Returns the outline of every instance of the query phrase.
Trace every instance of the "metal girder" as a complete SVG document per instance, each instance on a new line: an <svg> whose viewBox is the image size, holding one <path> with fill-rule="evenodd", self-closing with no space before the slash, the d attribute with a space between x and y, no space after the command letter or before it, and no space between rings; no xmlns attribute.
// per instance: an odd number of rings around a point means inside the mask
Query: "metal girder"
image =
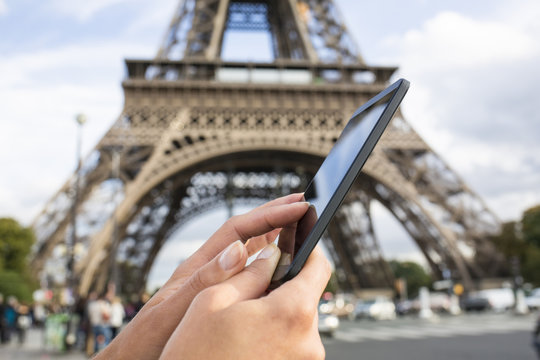
<svg viewBox="0 0 540 360"><path fill-rule="evenodd" d="M364 63L333 1L329 0L282 0L278 1L262 0L256 1L236 0L183 0L179 4L156 56L156 60L191 58L219 59L221 53L224 33L228 30L255 31L268 31L272 38L272 47L274 59L289 59L306 60L311 62L324 61L329 62Z"/></svg>
<svg viewBox="0 0 540 360"><path fill-rule="evenodd" d="M348 31L346 26L341 17L339 10L332 0L307 0L297 2L301 8L305 4L309 7L309 11L306 16L310 35L313 39L313 43L319 43L318 52L322 61L331 62L365 63L356 46L355 42Z"/></svg>
<svg viewBox="0 0 540 360"><path fill-rule="evenodd" d="M336 214L329 227L327 234L324 238L327 248L334 249L330 252L336 267L336 273L340 288L350 291L368 288L394 288L394 278L390 268L383 255L374 231L370 207L372 200L365 191L365 179L362 175L357 181Z"/></svg>

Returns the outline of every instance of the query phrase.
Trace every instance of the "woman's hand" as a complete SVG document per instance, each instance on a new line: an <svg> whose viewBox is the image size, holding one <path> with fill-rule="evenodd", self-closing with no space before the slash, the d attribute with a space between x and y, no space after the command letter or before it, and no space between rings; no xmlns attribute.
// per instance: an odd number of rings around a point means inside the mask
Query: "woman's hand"
<svg viewBox="0 0 540 360"><path fill-rule="evenodd" d="M317 313L318 302L330 276L330 265L320 250L316 248L299 274L266 296L264 295L279 259L280 251L274 244L270 244L261 253L257 259L241 272L219 284L208 288L197 295L184 318L169 340L160 359L323 359L325 352L318 332Z"/></svg>
<svg viewBox="0 0 540 360"><path fill-rule="evenodd" d="M243 215L232 217L212 235L206 243L186 261L180 264L166 284L150 299L137 315L115 339L112 343L97 355L96 359L158 359L170 336L180 323L193 300L201 291L226 280L244 269L247 258L268 244L274 241L281 229L297 222L305 213L309 205L301 201L304 194L293 194L267 203Z"/></svg>

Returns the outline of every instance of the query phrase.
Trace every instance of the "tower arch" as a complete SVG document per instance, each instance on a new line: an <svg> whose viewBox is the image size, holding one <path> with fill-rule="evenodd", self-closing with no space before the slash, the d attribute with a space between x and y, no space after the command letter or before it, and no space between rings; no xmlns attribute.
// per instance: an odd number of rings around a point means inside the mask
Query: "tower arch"
<svg viewBox="0 0 540 360"><path fill-rule="evenodd" d="M135 264L139 284L144 280L155 256L174 228L213 205L211 201L222 197L225 202L270 198L302 188L291 183L283 188L263 185L285 179L306 182L325 156L354 110L386 87L397 68L389 66L372 66L365 63L340 18L333 1L289 0L270 1L186 0L180 2L159 51L153 59L126 59L126 77L122 83L125 99L122 113L84 162L81 172L73 175L48 202L33 224L37 237L32 260L34 272L42 272L55 247L69 239L74 223L81 231L77 242L83 250L75 257L79 293L102 287L113 275L116 263ZM499 222L483 202L416 132L399 110L368 160L358 180L330 226L324 240L328 245L343 287L350 290L393 285L375 236L371 219L370 204L374 199L380 202L400 221L425 255L436 277L449 269L452 277L471 288L475 279L495 275L505 262L486 237L498 230ZM222 36L228 25L257 28L268 25L274 39L275 59L264 63L223 61L220 57ZM247 20L241 23L228 22L231 11L245 15ZM252 189L237 179L250 177L264 186ZM222 189L211 181L233 183L236 178L240 185ZM267 19L261 23L249 13L262 9ZM204 196L191 197L204 190ZM285 26L276 26L278 19Z"/></svg>

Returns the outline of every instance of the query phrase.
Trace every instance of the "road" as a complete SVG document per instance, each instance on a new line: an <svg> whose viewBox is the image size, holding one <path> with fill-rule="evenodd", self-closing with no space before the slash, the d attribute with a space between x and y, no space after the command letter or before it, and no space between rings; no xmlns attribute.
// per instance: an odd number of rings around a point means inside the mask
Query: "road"
<svg viewBox="0 0 540 360"><path fill-rule="evenodd" d="M483 360L536 359L531 344L531 336L536 315L518 316L507 314L478 314L453 317L442 317L428 321L414 318L407 318L381 322L363 321L342 321L341 326L333 338L323 337L328 360L364 359L369 360L386 359L407 360L438 359L442 360L467 359ZM42 348L41 331L33 330L29 332L27 342L21 347L14 343L0 348L0 360L47 360L51 359L74 360L85 360L86 358L82 353L76 352L62 354Z"/></svg>
<svg viewBox="0 0 540 360"><path fill-rule="evenodd" d="M489 360L528 359L537 359L531 344L532 331L536 317L532 315L522 316L515 316L511 314L477 314L452 317L441 317L430 320L422 320L414 318L406 318L383 322L357 321L342 321L339 329L333 338L323 338L328 360L364 359L368 360L387 359L411 360L428 359L448 360L461 359Z"/></svg>

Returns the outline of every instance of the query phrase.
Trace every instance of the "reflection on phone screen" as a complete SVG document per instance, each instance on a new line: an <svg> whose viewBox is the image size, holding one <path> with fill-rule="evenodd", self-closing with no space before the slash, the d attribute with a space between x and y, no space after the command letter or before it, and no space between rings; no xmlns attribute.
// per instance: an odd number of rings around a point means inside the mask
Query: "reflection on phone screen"
<svg viewBox="0 0 540 360"><path fill-rule="evenodd" d="M299 270L295 260L300 251L303 262L307 257L319 239L321 232L328 224L320 224L322 230L317 232L316 239L310 234L321 215L325 214L325 222L329 221L336 209L335 205L329 209L329 205L336 196L340 187L346 192L350 185L348 181L346 187L341 186L355 162L359 157L366 143L391 100L395 92L391 91L366 108L357 111L350 120L305 191L304 200L309 201L311 205L306 213L298 223L283 229L279 235L278 246L282 253L281 258L272 280L279 281L286 275L289 269L295 267L295 272ZM364 153L361 165L366 160L373 147L371 145ZM343 199L343 193L338 200L340 203ZM309 236L308 244L302 248ZM329 212L325 213L327 207ZM357 172L353 176L358 176Z"/></svg>

